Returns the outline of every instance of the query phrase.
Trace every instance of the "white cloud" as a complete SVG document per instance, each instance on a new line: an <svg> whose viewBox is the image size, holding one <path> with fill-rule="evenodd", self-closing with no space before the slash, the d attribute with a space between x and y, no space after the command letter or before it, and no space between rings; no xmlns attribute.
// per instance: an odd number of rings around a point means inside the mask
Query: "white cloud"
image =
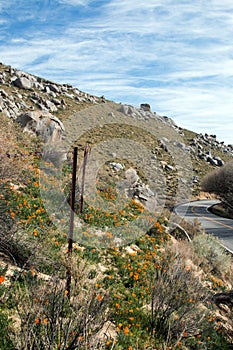
<svg viewBox="0 0 233 350"><path fill-rule="evenodd" d="M77 6L86 6L92 1L90 0L58 0L59 3L68 4L68 5Z"/></svg>
<svg viewBox="0 0 233 350"><path fill-rule="evenodd" d="M6 24L7 22L7 20L3 18L0 18L0 25Z"/></svg>

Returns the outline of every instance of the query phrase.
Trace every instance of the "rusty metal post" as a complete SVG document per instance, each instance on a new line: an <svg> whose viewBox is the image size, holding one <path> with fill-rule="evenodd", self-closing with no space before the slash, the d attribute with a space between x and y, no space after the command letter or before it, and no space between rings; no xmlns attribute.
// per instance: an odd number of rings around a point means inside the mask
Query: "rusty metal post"
<svg viewBox="0 0 233 350"><path fill-rule="evenodd" d="M85 175L87 160L87 158L91 150L90 146L86 145L84 149L84 158L83 162L82 177L81 189L80 198L80 214L84 213L83 212L84 195L85 179Z"/></svg>
<svg viewBox="0 0 233 350"><path fill-rule="evenodd" d="M68 299L70 297L71 277L71 259L73 240L74 219L75 198L76 186L76 182L77 162L77 155L78 151L77 147L74 148L73 157L72 178L72 183L70 199L70 221L69 226L68 247L68 259L67 272L66 291Z"/></svg>

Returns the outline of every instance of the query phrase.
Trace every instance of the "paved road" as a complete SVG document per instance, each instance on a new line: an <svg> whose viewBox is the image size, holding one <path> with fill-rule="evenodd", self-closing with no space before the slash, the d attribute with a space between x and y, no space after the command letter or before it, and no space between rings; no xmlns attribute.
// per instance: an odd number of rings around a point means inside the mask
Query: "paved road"
<svg viewBox="0 0 233 350"><path fill-rule="evenodd" d="M219 238L222 242L225 247L233 253L233 220L217 216L209 212L208 208L217 203L219 201L207 200L202 200L200 201L195 201L183 204L176 206L174 210L176 214L182 217L186 220L192 221L196 218L201 223L203 228L209 233L213 234Z"/></svg>

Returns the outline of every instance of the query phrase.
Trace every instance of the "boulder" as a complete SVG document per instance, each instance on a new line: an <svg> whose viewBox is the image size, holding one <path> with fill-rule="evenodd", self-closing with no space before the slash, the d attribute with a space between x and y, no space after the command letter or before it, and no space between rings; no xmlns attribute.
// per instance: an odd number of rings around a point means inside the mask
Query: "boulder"
<svg viewBox="0 0 233 350"><path fill-rule="evenodd" d="M223 166L224 165L224 161L219 157L216 157L216 156L212 158L216 161L217 161L217 165L219 166Z"/></svg>
<svg viewBox="0 0 233 350"><path fill-rule="evenodd" d="M121 107L117 110L120 112L124 114L125 115L129 114L128 113L128 111L129 107L125 105L121 105Z"/></svg>
<svg viewBox="0 0 233 350"><path fill-rule="evenodd" d="M126 169L125 175L127 183L127 184L129 188L136 185L137 184L139 180L139 176L137 175L137 171L135 169L131 168L130 167L127 171Z"/></svg>
<svg viewBox="0 0 233 350"><path fill-rule="evenodd" d="M49 113L44 112L40 111L34 111L32 112L22 113L16 120L24 129L24 131L32 133L38 136L41 136L45 143L54 143L60 141L62 137L64 131L64 127L61 121L56 117Z"/></svg>
<svg viewBox="0 0 233 350"><path fill-rule="evenodd" d="M145 111L147 112L151 112L151 108L149 104L145 103L144 103L140 105L140 108Z"/></svg>
<svg viewBox="0 0 233 350"><path fill-rule="evenodd" d="M211 165L218 166L218 161L209 156L207 159L207 163L208 161Z"/></svg>
<svg viewBox="0 0 233 350"><path fill-rule="evenodd" d="M53 84L49 84L49 86L48 86L50 90L54 92L55 93L60 93L59 87L57 85Z"/></svg>
<svg viewBox="0 0 233 350"><path fill-rule="evenodd" d="M32 88L32 81L25 77L20 77L18 78L13 81L13 85L19 88L28 90Z"/></svg>
<svg viewBox="0 0 233 350"><path fill-rule="evenodd" d="M124 169L124 165L123 165L120 163L113 162L109 163L110 166L113 170L118 171L123 170Z"/></svg>

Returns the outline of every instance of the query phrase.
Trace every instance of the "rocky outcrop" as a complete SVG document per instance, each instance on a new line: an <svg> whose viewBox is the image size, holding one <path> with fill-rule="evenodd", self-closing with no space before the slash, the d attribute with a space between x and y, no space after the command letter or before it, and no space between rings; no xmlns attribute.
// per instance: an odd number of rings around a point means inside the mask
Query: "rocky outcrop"
<svg viewBox="0 0 233 350"><path fill-rule="evenodd" d="M225 145L224 142L220 142L217 140L215 135L201 134L197 134L197 136L191 140L190 145L201 161L203 161L207 162L213 166L217 166L220 167L224 165L225 163L223 159L215 154L213 153L221 152L222 154L226 154L230 156L233 156L233 149L232 145Z"/></svg>
<svg viewBox="0 0 233 350"><path fill-rule="evenodd" d="M69 101L77 105L83 103L91 104L102 103L105 101L104 97L97 97L86 93L68 84L57 84L48 80L32 75L2 64L0 64L0 82L2 87L0 91L0 112L2 112L12 119L17 119L21 113L30 111L39 110L44 112L55 113L65 110ZM11 89L11 94L7 93L9 89Z"/></svg>
<svg viewBox="0 0 233 350"><path fill-rule="evenodd" d="M23 128L24 131L29 132L41 137L45 143L53 143L61 141L63 132L64 132L64 127L61 121L56 117L49 113L45 112L37 111L32 112L22 113L16 120Z"/></svg>
<svg viewBox="0 0 233 350"><path fill-rule="evenodd" d="M122 182L118 183L118 185L121 189L125 191L125 193L128 198L133 198L137 200L143 204L149 211L154 212L158 204L157 200L157 196L156 193L151 190L148 185L143 182L138 175L136 170L133 168L128 168L124 173L124 179ZM114 163L119 165L118 167L114 166L114 168L112 165L113 163L109 163L110 167L116 172L121 171L119 170L123 171L125 167L123 164L118 163Z"/></svg>
<svg viewBox="0 0 233 350"><path fill-rule="evenodd" d="M179 133L180 129L175 123L172 119L165 116L161 116L156 113L151 111L151 108L149 104L141 104L139 108L134 107L134 106L122 104L118 110L120 112L126 115L126 116L130 116L135 119L139 120L143 120L148 121L146 120L154 119L159 121L175 129L176 129Z"/></svg>
<svg viewBox="0 0 233 350"><path fill-rule="evenodd" d="M140 107L142 110L149 112L151 112L151 108L149 104L145 103L143 104L141 104Z"/></svg>
<svg viewBox="0 0 233 350"><path fill-rule="evenodd" d="M32 75L2 64L0 64L0 82L1 86L0 93L0 112L4 113L6 116L19 122L25 131L41 136L45 142L55 142L59 141L64 130L63 125L59 119L59 114L73 105L86 104L95 104L105 102L104 96L98 97L85 93L74 87L68 84L57 84L48 80Z"/></svg>

